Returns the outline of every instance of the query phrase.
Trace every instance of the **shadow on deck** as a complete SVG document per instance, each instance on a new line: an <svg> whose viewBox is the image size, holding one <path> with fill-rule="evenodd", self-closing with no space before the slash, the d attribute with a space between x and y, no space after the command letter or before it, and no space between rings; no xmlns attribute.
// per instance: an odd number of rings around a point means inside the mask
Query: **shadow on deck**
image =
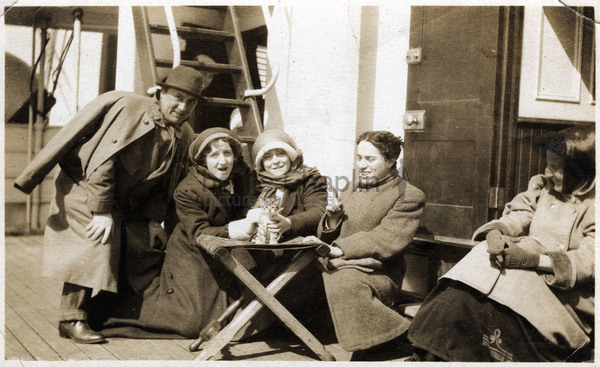
<svg viewBox="0 0 600 367"><path fill-rule="evenodd" d="M6 236L5 241L5 360L39 361L90 360L193 360L200 352L189 352L188 347L192 340L169 340L110 338L107 343L92 345L77 344L58 336L58 311L62 282L39 276L43 236ZM293 334L281 327L274 327L272 332L264 332L243 343L231 344L213 359L223 360L284 361L316 361L315 357ZM349 361L351 354L342 350L336 343L325 346L339 361Z"/></svg>

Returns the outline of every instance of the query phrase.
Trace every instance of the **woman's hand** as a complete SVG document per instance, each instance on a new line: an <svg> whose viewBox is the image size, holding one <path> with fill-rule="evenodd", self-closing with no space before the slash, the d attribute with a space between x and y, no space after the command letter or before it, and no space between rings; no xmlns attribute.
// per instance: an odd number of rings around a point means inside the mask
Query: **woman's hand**
<svg viewBox="0 0 600 367"><path fill-rule="evenodd" d="M502 267L502 264L504 260L502 255L506 244L502 234L499 230L491 230L486 236L487 247L488 245L487 251L490 255L490 261L498 267Z"/></svg>
<svg viewBox="0 0 600 367"><path fill-rule="evenodd" d="M258 223L260 215L262 211L262 209L258 208L252 208L254 209L250 209L247 214L245 219L247 223L252 224L250 223L256 224Z"/></svg>
<svg viewBox="0 0 600 367"><path fill-rule="evenodd" d="M343 256L343 251L338 247L334 245L328 245L328 246L330 250L329 254L327 256L331 258L338 258L342 256Z"/></svg>
<svg viewBox="0 0 600 367"><path fill-rule="evenodd" d="M114 221L110 212L106 213L93 213L93 217L90 222L86 228L86 236L92 240L98 240L101 236L101 243L104 244L107 242L113 231Z"/></svg>
<svg viewBox="0 0 600 367"><path fill-rule="evenodd" d="M290 219L279 214L274 214L269 217L271 222L267 224L267 229L271 232L277 233L280 237L284 233L290 230L292 226L291 220Z"/></svg>
<svg viewBox="0 0 600 367"><path fill-rule="evenodd" d="M331 185L332 194L332 198L331 202L326 207L326 224L328 228L335 228L343 216L344 212L342 203L338 196L336 189Z"/></svg>
<svg viewBox="0 0 600 367"><path fill-rule="evenodd" d="M258 208L254 208L249 210L244 221L244 229L245 233L249 236L252 236L256 231L256 229L262 209Z"/></svg>
<svg viewBox="0 0 600 367"><path fill-rule="evenodd" d="M508 248L504 249L503 258L504 259L503 264L504 268L525 269L533 269L537 268L540 262L540 254L527 250L523 248L518 245L510 243L508 244Z"/></svg>
<svg viewBox="0 0 600 367"><path fill-rule="evenodd" d="M490 255L490 261L498 267L526 269L533 269L538 267L540 259L539 253L520 247L517 243L527 244L527 248L537 245L541 247L534 239L529 237L519 238L513 238L503 235L499 230L492 230L487 234L486 239L488 247L487 251Z"/></svg>

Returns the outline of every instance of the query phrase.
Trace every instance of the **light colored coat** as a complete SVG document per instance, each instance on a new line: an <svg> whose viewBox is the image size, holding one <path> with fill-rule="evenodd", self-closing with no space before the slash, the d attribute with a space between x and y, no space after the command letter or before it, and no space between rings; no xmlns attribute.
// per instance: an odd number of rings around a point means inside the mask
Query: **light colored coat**
<svg viewBox="0 0 600 367"><path fill-rule="evenodd" d="M409 321L388 307L394 300L400 287L406 267L403 254L417 230L425 204L425 196L420 190L398 177L391 181L367 190L361 189L347 190L340 194L344 209L344 217L335 228L325 229L324 217L319 226L318 236L326 242L336 244L344 253L342 259L350 261L355 260L362 264L381 264L371 272L363 267L352 266L324 272L323 275L325 290L338 340L345 350L352 351L366 349L393 339L408 329Z"/></svg>
<svg viewBox="0 0 600 367"><path fill-rule="evenodd" d="M146 152L140 152L136 149L124 149L132 146L141 138L155 129L155 121L161 114L156 100L127 92L112 91L99 96L79 111L76 115L42 150L15 181L15 186L25 192L31 192L58 163L61 167L55 182L56 193L52 202L45 232L42 274L67 282L91 288L94 295L101 290L116 292L121 246L121 227L124 222L127 238L127 270L130 283L135 289L153 278L159 269L162 251L150 249L147 225L147 219L164 220L169 199L180 178L193 132L187 123L182 124L179 131L175 133L176 142L169 171L150 175L138 182L128 182L129 172L133 178L140 173L136 171L141 159L147 159ZM111 212L114 219L114 231L106 245L87 238L85 228L91 219L94 212ZM109 186L112 192L120 193L123 184L134 188L124 202L117 202L95 194L108 191L98 188ZM113 179L114 167L105 163L117 156L126 176ZM123 213L121 208L130 208L129 212Z"/></svg>
<svg viewBox="0 0 600 367"><path fill-rule="evenodd" d="M516 269L497 269L491 266L486 242L479 244L443 277L460 281L478 290L492 299L507 306L524 317L547 338L555 343L567 344L575 350L589 342L587 335L592 329L594 310L594 264L595 226L594 191L593 186L584 193L576 194L566 199L549 191L543 174L531 178L527 191L519 194L507 205L501 218L487 223L475 232L473 239L483 239L489 231L496 229L511 237L532 237L543 247L537 251L548 255L552 261L554 274L539 274L535 271Z"/></svg>

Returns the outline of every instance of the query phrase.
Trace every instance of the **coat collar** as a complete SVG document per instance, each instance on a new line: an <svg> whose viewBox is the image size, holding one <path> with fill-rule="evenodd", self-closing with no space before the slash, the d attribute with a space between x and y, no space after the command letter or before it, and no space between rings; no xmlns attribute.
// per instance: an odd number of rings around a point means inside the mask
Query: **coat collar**
<svg viewBox="0 0 600 367"><path fill-rule="evenodd" d="M148 112L144 118L145 121L153 121L155 125L156 125L162 128L169 126L173 127L174 135L177 139L181 139L182 133L181 127L186 122L184 121L178 124L171 124L165 119L161 109L159 101L155 100L153 105L149 112Z"/></svg>

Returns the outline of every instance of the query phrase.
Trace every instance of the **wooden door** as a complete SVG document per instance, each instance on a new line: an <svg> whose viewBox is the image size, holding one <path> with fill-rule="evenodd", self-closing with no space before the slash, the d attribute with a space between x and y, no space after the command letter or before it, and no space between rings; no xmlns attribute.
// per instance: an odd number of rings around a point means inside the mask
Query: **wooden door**
<svg viewBox="0 0 600 367"><path fill-rule="evenodd" d="M409 181L424 191L427 197L427 203L418 237L448 240L469 239L476 228L486 222L488 217L488 197L492 159L497 98L496 85L503 79L497 74L501 33L501 9L497 7L411 7L410 48L421 48L421 63L408 66L407 110L426 110L425 126L422 131L405 130L405 166Z"/></svg>

